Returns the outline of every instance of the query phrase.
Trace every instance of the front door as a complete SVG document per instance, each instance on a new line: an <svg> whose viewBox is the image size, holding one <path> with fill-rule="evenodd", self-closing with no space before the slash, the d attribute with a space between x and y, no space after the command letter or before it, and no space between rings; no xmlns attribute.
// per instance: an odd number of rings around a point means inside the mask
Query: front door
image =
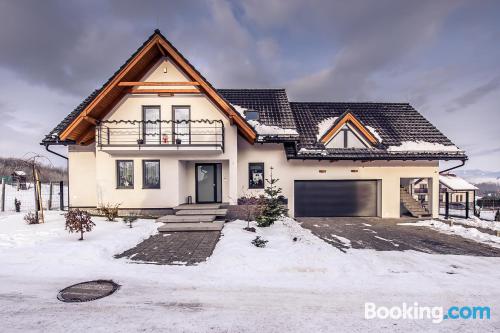
<svg viewBox="0 0 500 333"><path fill-rule="evenodd" d="M196 203L213 203L222 201L222 165L219 163L198 163L195 165L196 187Z"/></svg>

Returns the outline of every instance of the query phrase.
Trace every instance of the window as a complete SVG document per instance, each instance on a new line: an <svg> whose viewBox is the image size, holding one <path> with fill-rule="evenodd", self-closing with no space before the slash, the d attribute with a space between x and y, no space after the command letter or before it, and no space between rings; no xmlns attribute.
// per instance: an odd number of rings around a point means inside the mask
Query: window
<svg viewBox="0 0 500 333"><path fill-rule="evenodd" d="M418 201L422 202L426 201L426 196L424 195L418 195Z"/></svg>
<svg viewBox="0 0 500 333"><path fill-rule="evenodd" d="M362 137L348 126L344 125L338 133L327 143L326 148L366 148L367 146L360 137Z"/></svg>
<svg viewBox="0 0 500 333"><path fill-rule="evenodd" d="M190 121L190 106L173 106L172 117L174 121L173 127L174 139L173 143L178 144L189 144L191 140Z"/></svg>
<svg viewBox="0 0 500 333"><path fill-rule="evenodd" d="M160 106L143 106L143 140L144 144L160 144L160 135L161 127L160 129L161 124L160 119Z"/></svg>
<svg viewBox="0 0 500 333"><path fill-rule="evenodd" d="M247 110L243 113L245 113L245 116L246 120L256 120L258 121L260 117L259 111L253 110Z"/></svg>
<svg viewBox="0 0 500 333"><path fill-rule="evenodd" d="M249 163L249 189L263 189L264 187L264 163Z"/></svg>
<svg viewBox="0 0 500 333"><path fill-rule="evenodd" d="M152 189L156 189L160 188L160 160L142 160L143 174L143 188Z"/></svg>
<svg viewBox="0 0 500 333"><path fill-rule="evenodd" d="M134 188L134 169L132 160L116 160L117 172L117 188L122 189L130 189Z"/></svg>

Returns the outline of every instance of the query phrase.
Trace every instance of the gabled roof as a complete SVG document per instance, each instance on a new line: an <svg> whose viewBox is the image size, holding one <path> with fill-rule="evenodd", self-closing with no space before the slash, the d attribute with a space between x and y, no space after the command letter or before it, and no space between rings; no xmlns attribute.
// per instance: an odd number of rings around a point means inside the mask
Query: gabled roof
<svg viewBox="0 0 500 333"><path fill-rule="evenodd" d="M348 110L346 110L342 115L335 120L330 128L320 137L319 142L320 142L326 145L340 130L345 124L350 124L365 137L365 139L373 145L377 144L378 142L374 135L369 131L355 115Z"/></svg>
<svg viewBox="0 0 500 333"><path fill-rule="evenodd" d="M464 179L454 175L450 174L442 174L439 176L439 180L441 184L454 191L471 191L478 190L478 188Z"/></svg>
<svg viewBox="0 0 500 333"><path fill-rule="evenodd" d="M192 80L199 83L201 92L209 98L237 125L240 132L245 138L251 142L255 140L256 134L252 127L245 120L213 87L182 55L159 31L155 31L146 41L104 85L95 91L74 110L43 139L42 144L58 142L75 142L85 144L92 142L95 136L94 129L95 119L100 120L124 96L128 93L129 89L118 85L119 81L138 81L162 57L166 56L185 72Z"/></svg>
<svg viewBox="0 0 500 333"><path fill-rule="evenodd" d="M376 159L412 159L449 160L456 159L463 160L468 158L464 152L455 147L453 143L408 103L368 103L346 102L290 102L291 108L300 137L296 150L305 153L301 157L288 155L289 158L301 158L305 156L309 158L332 159L363 159L367 160ZM323 120L333 117L340 117L348 110L366 127L370 127L377 133L379 144L376 149L325 149L324 145L318 141L318 126ZM431 144L444 149L421 150L405 150L397 151L394 147L404 147L408 142L413 143L423 142Z"/></svg>

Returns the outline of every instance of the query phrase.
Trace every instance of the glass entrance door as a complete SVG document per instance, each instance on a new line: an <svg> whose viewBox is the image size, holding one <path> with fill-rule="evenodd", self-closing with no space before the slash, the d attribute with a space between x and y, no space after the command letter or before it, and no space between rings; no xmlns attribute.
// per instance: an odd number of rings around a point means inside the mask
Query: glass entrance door
<svg viewBox="0 0 500 333"><path fill-rule="evenodd" d="M207 203L222 202L222 167L220 163L200 163L195 165L196 181L196 203Z"/></svg>

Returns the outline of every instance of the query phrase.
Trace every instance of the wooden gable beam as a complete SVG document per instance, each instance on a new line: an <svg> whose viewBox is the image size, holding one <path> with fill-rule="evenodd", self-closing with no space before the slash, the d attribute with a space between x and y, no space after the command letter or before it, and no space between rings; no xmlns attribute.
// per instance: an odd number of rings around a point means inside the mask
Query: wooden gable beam
<svg viewBox="0 0 500 333"><path fill-rule="evenodd" d="M118 86L123 87L145 86L198 86L201 84L200 83L192 81L184 82L141 82L137 81L137 82L134 81L132 82L123 81L118 83Z"/></svg>
<svg viewBox="0 0 500 333"><path fill-rule="evenodd" d="M154 37L122 70L121 72L116 75L110 83L103 89L85 109L60 135L60 140L66 140L72 131L95 106L99 104L102 100L112 89L116 87L118 82L122 81L124 76L128 73L128 71L136 65L143 57L156 43L156 39Z"/></svg>
<svg viewBox="0 0 500 333"><path fill-rule="evenodd" d="M251 126L217 93L213 87L212 87L189 65L185 61L172 46L159 36L158 37L158 43L166 50L169 55L170 59L172 59L195 81L200 83L200 88L228 115L229 119L233 119L243 135L250 143L254 143L257 137L255 132Z"/></svg>
<svg viewBox="0 0 500 333"><path fill-rule="evenodd" d="M359 122L359 120L350 113L348 113L341 119L328 131L323 136L320 140L321 143L326 144L336 135L343 125L349 122L351 124L372 144L377 144L378 140L374 136L368 129Z"/></svg>
<svg viewBox="0 0 500 333"><path fill-rule="evenodd" d="M199 94L202 92L198 89L132 89L127 92L133 94L164 94L162 93L169 94Z"/></svg>

